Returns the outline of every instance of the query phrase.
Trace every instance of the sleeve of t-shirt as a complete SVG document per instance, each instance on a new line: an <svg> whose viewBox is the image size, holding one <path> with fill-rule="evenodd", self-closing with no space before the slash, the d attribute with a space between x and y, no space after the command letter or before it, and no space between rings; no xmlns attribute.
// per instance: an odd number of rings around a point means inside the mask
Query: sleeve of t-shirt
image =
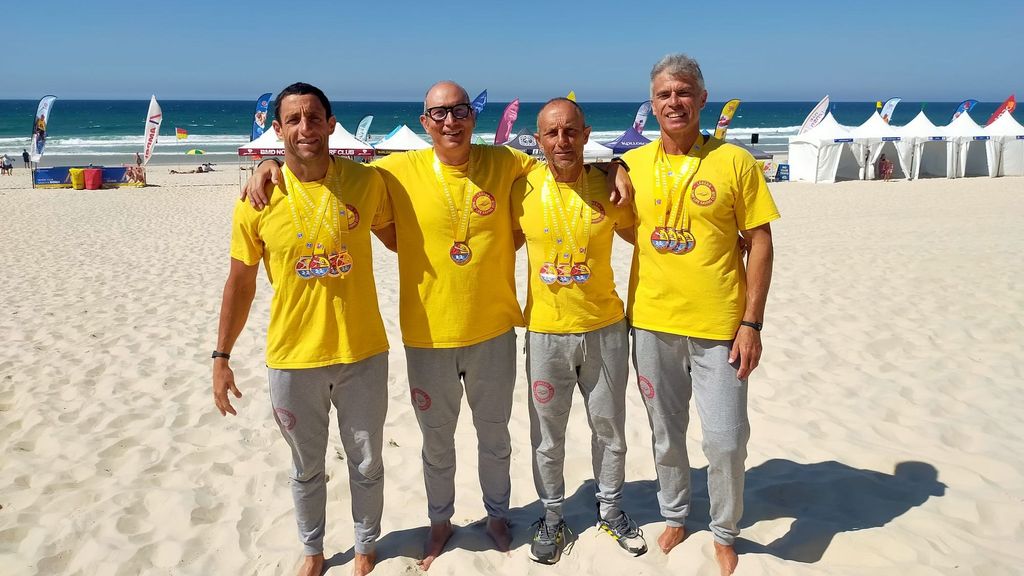
<svg viewBox="0 0 1024 576"><path fill-rule="evenodd" d="M516 170L515 177L516 179L523 178L537 165L537 160L526 154L518 150L507 148L512 154L512 156L515 160L515 166Z"/></svg>
<svg viewBox="0 0 1024 576"><path fill-rule="evenodd" d="M735 207L735 215L737 227L741 230L749 230L778 219L780 215L764 177L756 162L752 159L743 169L740 174L738 183L739 187L739 195Z"/></svg>
<svg viewBox="0 0 1024 576"><path fill-rule="evenodd" d="M382 190L382 197L372 223L371 228L376 229L384 228L393 223L394 219L393 209L390 196L390 191L391 187L400 185L395 177L385 168L376 163L372 165L375 169L374 171L378 177L376 181L380 186Z"/></svg>
<svg viewBox="0 0 1024 576"><path fill-rule="evenodd" d="M521 220L524 214L523 204L525 199L527 187L529 186L527 178L521 177L514 181L511 190L511 205L512 223L513 229L518 231L522 230Z"/></svg>
<svg viewBox="0 0 1024 576"><path fill-rule="evenodd" d="M376 230L385 228L393 223L394 218L389 195L386 187L384 183L384 179L379 170L373 170L372 186L376 189L378 200L377 207L371 225L371 229Z"/></svg>
<svg viewBox="0 0 1024 576"><path fill-rule="evenodd" d="M236 202L233 216L230 252L231 258L238 260L249 266L257 265L264 255L264 245L259 235L259 222L262 213L255 210L245 200Z"/></svg>

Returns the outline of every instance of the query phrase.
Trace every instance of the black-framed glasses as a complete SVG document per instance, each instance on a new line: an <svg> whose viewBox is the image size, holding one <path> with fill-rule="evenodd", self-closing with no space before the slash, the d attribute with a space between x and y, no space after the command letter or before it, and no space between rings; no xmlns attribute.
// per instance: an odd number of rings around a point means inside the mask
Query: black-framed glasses
<svg viewBox="0 0 1024 576"><path fill-rule="evenodd" d="M439 122L443 122L447 117L450 112L455 120L462 120L468 117L472 110L470 103L460 103L452 106L438 106L429 108L425 110L425 114L433 120Z"/></svg>

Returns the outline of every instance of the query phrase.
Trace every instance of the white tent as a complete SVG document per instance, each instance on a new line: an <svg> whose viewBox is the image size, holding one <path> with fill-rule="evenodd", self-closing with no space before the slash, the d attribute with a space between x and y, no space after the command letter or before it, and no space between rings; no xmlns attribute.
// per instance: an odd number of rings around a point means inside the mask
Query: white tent
<svg viewBox="0 0 1024 576"><path fill-rule="evenodd" d="M888 159L896 158L899 162L894 162L899 168L899 172L893 172L896 177L909 177L912 173L912 146L908 143L903 142L900 131L883 120L876 111L863 123L850 131L854 141L864 147L861 152L867 159L862 168L863 179L876 179L875 169L882 153L889 154Z"/></svg>
<svg viewBox="0 0 1024 576"><path fill-rule="evenodd" d="M378 155L385 155L393 152L397 152L430 148L431 144L416 134L407 126L407 125L403 124L376 144L374 147Z"/></svg>
<svg viewBox="0 0 1024 576"><path fill-rule="evenodd" d="M351 156L368 157L373 155L373 147L357 139L338 122L334 131L329 137L328 144L331 155L340 156ZM238 148L238 156L281 156L285 154L284 145L273 130L268 130L258 138Z"/></svg>
<svg viewBox="0 0 1024 576"><path fill-rule="evenodd" d="M599 143L593 139L589 139L584 147L583 152L585 162L603 161L610 160L614 155L614 151L610 148Z"/></svg>
<svg viewBox="0 0 1024 576"><path fill-rule="evenodd" d="M947 170L949 153L947 149L949 144L941 129L935 126L927 117L922 110L911 122L904 126L897 128L903 139L903 143L911 145L913 158L910 176L914 179L925 177L953 177Z"/></svg>
<svg viewBox="0 0 1024 576"><path fill-rule="evenodd" d="M1024 176L1024 127L1014 119L1011 113L1005 112L991 124L984 128L985 133L989 135L990 139L987 143L990 176Z"/></svg>
<svg viewBox="0 0 1024 576"><path fill-rule="evenodd" d="M986 143L991 137L965 112L941 129L943 134L950 142L950 152L949 156L951 164L950 173L952 177L976 176L987 176L989 172L989 163Z"/></svg>
<svg viewBox="0 0 1024 576"><path fill-rule="evenodd" d="M820 123L806 133L789 137L789 151L790 179L797 181L822 182L834 182L838 179L846 180L859 179L863 163L864 147L856 142L847 127L841 126L829 112Z"/></svg>

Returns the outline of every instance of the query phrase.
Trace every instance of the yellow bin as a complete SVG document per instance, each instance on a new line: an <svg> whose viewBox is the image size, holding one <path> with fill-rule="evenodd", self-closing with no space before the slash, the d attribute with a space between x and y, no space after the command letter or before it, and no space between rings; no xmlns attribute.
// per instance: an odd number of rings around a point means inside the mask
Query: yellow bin
<svg viewBox="0 0 1024 576"><path fill-rule="evenodd" d="M69 171L70 180L73 188L77 190L81 190L85 189L85 180L84 169L80 168L70 168Z"/></svg>

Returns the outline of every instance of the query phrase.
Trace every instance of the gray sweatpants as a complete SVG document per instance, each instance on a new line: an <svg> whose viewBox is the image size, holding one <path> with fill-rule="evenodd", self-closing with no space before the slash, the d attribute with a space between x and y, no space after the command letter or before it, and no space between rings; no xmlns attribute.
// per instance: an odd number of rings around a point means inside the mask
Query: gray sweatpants
<svg viewBox="0 0 1024 576"><path fill-rule="evenodd" d="M478 471L484 505L488 516L502 518L508 517L511 486L510 475L511 443L508 429L515 381L516 337L513 329L505 334L471 346L437 349L406 347L406 351L411 398L423 438L422 456L429 517L431 522L444 522L454 515L456 454L454 437L464 388L477 434L478 446Z"/></svg>
<svg viewBox="0 0 1024 576"><path fill-rule="evenodd" d="M689 512L691 491L686 439L690 394L695 396L703 433L703 450L708 460L708 489L710 500L710 528L717 542L731 546L739 532L739 521L742 515L746 449L750 433L747 411L747 381L736 378L737 362L730 366L728 358L732 342L694 338L635 328L633 356L640 390L646 405L653 434L652 443L659 484L658 498L662 514L668 526L682 526Z"/></svg>
<svg viewBox="0 0 1024 576"><path fill-rule="evenodd" d="M620 516L626 447L624 436L625 412L625 393L628 377L628 327L623 320L610 326L583 334L552 334L527 332L527 372L530 385L530 414L532 446L534 450L533 469L536 490L544 506L548 521L557 522L562 516L565 488L564 482L565 436L574 389L578 386L582 394L591 431L591 454L601 518L609 520Z"/></svg>
<svg viewBox="0 0 1024 576"><path fill-rule="evenodd" d="M330 406L335 405L341 438L348 465L352 514L355 530L355 552L363 554L373 553L380 530L384 496L382 450L382 437L387 408L387 352L357 362L317 368L287 370L269 369L270 394L275 419L292 452L293 466L291 485L299 534L306 555L322 554L326 520L327 489L325 475L325 457L328 440Z"/></svg>

